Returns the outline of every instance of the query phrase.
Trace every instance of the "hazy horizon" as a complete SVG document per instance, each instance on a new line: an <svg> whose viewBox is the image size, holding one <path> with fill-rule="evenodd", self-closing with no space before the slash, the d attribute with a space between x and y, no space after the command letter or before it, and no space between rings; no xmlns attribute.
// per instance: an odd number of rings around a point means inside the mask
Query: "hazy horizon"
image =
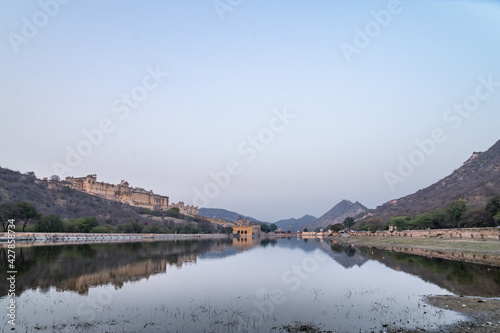
<svg viewBox="0 0 500 333"><path fill-rule="evenodd" d="M309 214L319 217L344 198L371 208L417 191L452 173L476 151L485 151L498 141L500 118L500 3L496 1L325 1L307 2L225 1L165 2L40 0L19 2L2 1L0 15L0 62L0 135L1 149L0 166L23 172L34 171L38 177L97 175L99 182L118 183L122 180L170 197L170 201L235 211L268 222Z"/></svg>

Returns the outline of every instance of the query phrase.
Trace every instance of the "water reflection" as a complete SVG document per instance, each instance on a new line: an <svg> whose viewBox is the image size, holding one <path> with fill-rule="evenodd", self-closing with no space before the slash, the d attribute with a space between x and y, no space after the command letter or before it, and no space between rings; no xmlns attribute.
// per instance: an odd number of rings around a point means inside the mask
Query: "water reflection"
<svg viewBox="0 0 500 333"><path fill-rule="evenodd" d="M160 273L165 272L168 265L180 267L184 264L196 263L197 257L204 253L222 251L233 243L230 239L214 240L193 240L158 242L113 243L109 244L55 245L31 247L20 247L16 249L16 266L17 272L16 294L20 294L27 289L36 289L47 290L51 287L61 290L76 291L81 294L87 293L90 287L111 283L118 288L128 281L135 281ZM0 248L0 264L1 268L0 279L6 279L7 255L6 249ZM8 287L4 284L0 284L0 296L7 295Z"/></svg>
<svg viewBox="0 0 500 333"><path fill-rule="evenodd" d="M236 239L171 241L136 243L93 244L25 247L16 248L17 270L16 293L22 306L19 310L26 330L33 329L37 323L56 323L61 331L78 331L79 325L92 324L95 331L130 332L146 327L151 332L166 328L176 331L268 331L273 327L299 320L321 323L327 328L342 331L375 330L386 325L429 328L460 318L443 310L423 311L420 307L420 295L453 293L465 295L500 296L500 272L499 268L415 256L399 253L343 245L320 239L275 239L241 238ZM5 279L7 259L5 251L0 249L1 278ZM5 305L7 291L6 284L0 284L0 306ZM71 318L79 319L70 326L66 326ZM44 331L43 325L36 331Z"/></svg>

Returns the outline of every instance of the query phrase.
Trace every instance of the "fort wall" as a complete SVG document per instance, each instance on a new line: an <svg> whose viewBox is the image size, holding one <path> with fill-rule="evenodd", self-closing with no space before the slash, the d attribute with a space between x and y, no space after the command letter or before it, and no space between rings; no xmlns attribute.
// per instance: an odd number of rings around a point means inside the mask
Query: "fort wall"
<svg viewBox="0 0 500 333"><path fill-rule="evenodd" d="M118 185L101 182L97 182L97 177L95 174L84 177L67 177L63 184L77 190L108 199L117 201L134 206L142 207L152 209L169 209L169 197L161 195L155 194L151 191L147 191L142 188L134 187L130 187L128 182L122 180Z"/></svg>

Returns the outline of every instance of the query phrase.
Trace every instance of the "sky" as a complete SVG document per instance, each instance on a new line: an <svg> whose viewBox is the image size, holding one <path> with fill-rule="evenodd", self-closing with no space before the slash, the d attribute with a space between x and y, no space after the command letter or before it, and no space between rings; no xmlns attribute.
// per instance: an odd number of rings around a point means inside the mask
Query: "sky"
<svg viewBox="0 0 500 333"><path fill-rule="evenodd" d="M485 151L500 139L500 1L365 1L221 0L187 1L131 0L87 1L55 0L24 1L0 0L0 155L0 166L23 172L34 171L38 178L54 175L79 177L97 173L98 181L118 184L121 180L170 197L171 202L182 201L202 207L224 208L268 222L309 214L319 217L344 198L372 208L426 187L456 170L475 151Z"/></svg>

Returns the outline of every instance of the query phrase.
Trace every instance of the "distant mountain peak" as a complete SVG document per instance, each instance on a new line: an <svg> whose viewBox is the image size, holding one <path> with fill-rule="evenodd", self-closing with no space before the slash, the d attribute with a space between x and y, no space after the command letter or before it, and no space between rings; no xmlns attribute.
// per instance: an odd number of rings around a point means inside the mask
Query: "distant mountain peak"
<svg viewBox="0 0 500 333"><path fill-rule="evenodd" d="M343 222L345 218L350 217L354 217L367 210L367 208L363 205L357 201L353 204L350 200L344 199L315 221L305 226L306 227L313 230L319 227L324 228L331 224L335 224Z"/></svg>
<svg viewBox="0 0 500 333"><path fill-rule="evenodd" d="M294 231L303 230L304 226L317 220L317 218L311 215L306 214L300 218L297 219L295 218L280 220L273 223L278 227L284 230L289 230Z"/></svg>

